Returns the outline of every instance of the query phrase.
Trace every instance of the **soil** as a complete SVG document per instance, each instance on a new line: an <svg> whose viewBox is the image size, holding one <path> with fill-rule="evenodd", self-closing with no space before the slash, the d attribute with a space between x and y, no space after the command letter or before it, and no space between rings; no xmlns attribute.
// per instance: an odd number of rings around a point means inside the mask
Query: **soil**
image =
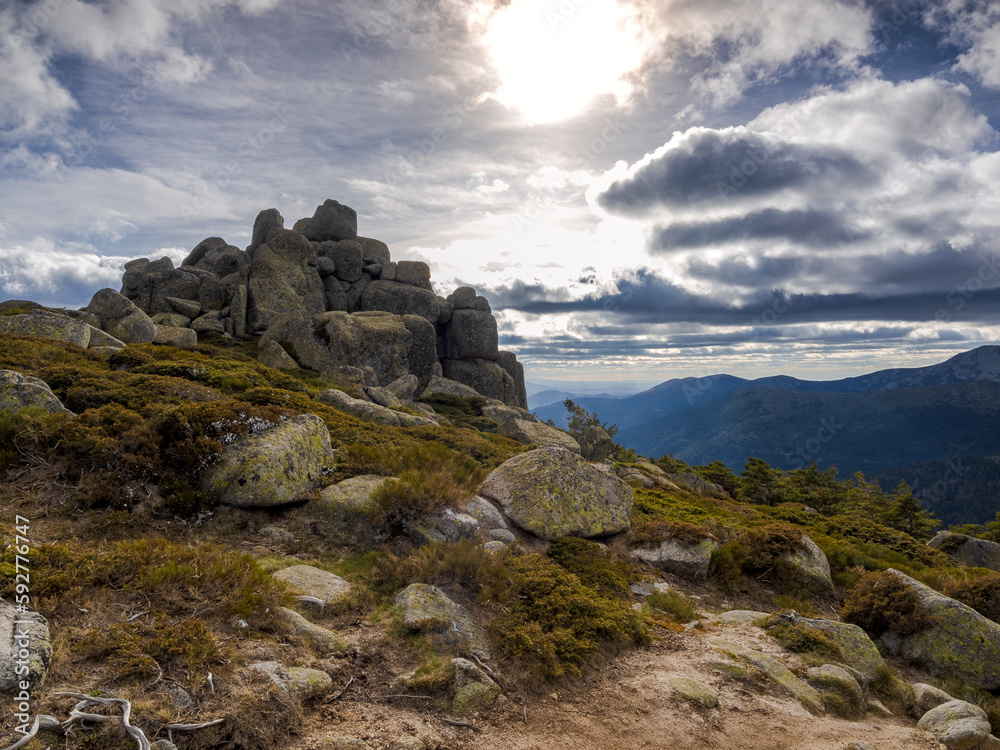
<svg viewBox="0 0 1000 750"><path fill-rule="evenodd" d="M704 628L681 633L663 630L651 646L611 658L573 685L562 685L550 694L529 698L509 689L493 709L469 716L452 716L447 705L419 698L385 698L401 692L393 688L394 676L406 672L406 654L388 652L370 624L350 634L350 628L340 631L352 640L365 657L364 665L356 664L355 680L341 696L315 708L295 744L310 750L322 750L334 737L361 737L373 748L393 748L401 739L434 734L444 740L442 747L451 750L583 750L640 748L766 750L830 750L846 748L851 741L866 740L881 750L939 750L937 742L917 728L908 716L875 717L872 713L859 722L812 714L780 687L765 679L746 683L707 668L704 661L726 659L708 643L712 634L777 656L791 668L804 666L753 625L730 626L706 619ZM719 706L710 710L684 700L670 687L672 678L689 676L712 688L718 694ZM441 718L467 722L476 729L446 724ZM345 673L333 695L350 679Z"/></svg>

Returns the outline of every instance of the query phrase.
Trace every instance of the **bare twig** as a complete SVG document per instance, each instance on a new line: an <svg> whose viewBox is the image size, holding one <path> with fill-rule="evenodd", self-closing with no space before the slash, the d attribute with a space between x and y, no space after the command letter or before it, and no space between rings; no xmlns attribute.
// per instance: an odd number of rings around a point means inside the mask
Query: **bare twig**
<svg viewBox="0 0 1000 750"><path fill-rule="evenodd" d="M218 719L213 721L197 724L169 724L162 728L167 730L168 740L173 744L173 731L189 731L196 730L218 725L224 723L225 719Z"/></svg>
<svg viewBox="0 0 1000 750"><path fill-rule="evenodd" d="M373 700L385 700L399 698L410 699L414 699L431 700L434 698L427 696L404 694L390 694L383 696L377 697Z"/></svg>
<svg viewBox="0 0 1000 750"><path fill-rule="evenodd" d="M57 692L53 695L75 697L88 704L92 703L98 705L116 705L122 707L122 723L126 733L135 739L140 750L151 750L150 743L141 729L132 725L130 721L132 706L129 700L118 698L103 698L68 692ZM76 707L73 713L77 713Z"/></svg>
<svg viewBox="0 0 1000 750"><path fill-rule="evenodd" d="M481 728L473 724L467 722L455 720L444 717L436 717L441 721L447 724L454 726L468 728L481 733Z"/></svg>
<svg viewBox="0 0 1000 750"><path fill-rule="evenodd" d="M354 680L352 676L342 690L325 702L329 703L338 699L344 695Z"/></svg>
<svg viewBox="0 0 1000 750"><path fill-rule="evenodd" d="M22 738L12 745L2 750L15 750L30 741L39 731L46 730L58 731L61 730L61 723L54 717L43 714L38 714L35 718L30 731Z"/></svg>

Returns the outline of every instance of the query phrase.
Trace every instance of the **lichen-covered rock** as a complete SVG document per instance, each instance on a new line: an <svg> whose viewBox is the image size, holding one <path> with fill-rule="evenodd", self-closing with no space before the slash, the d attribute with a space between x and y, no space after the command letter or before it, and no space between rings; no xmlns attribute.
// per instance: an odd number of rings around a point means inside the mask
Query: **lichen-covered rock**
<svg viewBox="0 0 1000 750"><path fill-rule="evenodd" d="M0 333L15 336L37 336L43 338L69 342L85 348L89 346L92 327L83 321L73 319L66 315L51 312L44 309L34 309L26 313L0 316Z"/></svg>
<svg viewBox="0 0 1000 750"><path fill-rule="evenodd" d="M351 314L335 311L326 313L313 319L313 327L323 332L328 361L302 363L320 372L330 367L347 366L372 368L380 384L387 384L410 373L409 364L409 353L413 343L413 338L402 317L385 312Z"/></svg>
<svg viewBox="0 0 1000 750"><path fill-rule="evenodd" d="M198 339L196 331L185 327L176 327L165 325L156 325L156 334L151 342L160 345L168 345L173 346L179 349L189 350L193 350L197 348Z"/></svg>
<svg viewBox="0 0 1000 750"><path fill-rule="evenodd" d="M719 703L717 695L710 688L691 678L682 677L672 679L670 683L673 690L679 694L684 699L698 704L705 708L711 709L717 707Z"/></svg>
<svg viewBox="0 0 1000 750"><path fill-rule="evenodd" d="M832 620L798 617L795 625L815 631L833 641L840 649L845 663L860 674L866 684L873 682L887 666L877 647L863 630L855 625Z"/></svg>
<svg viewBox="0 0 1000 750"><path fill-rule="evenodd" d="M695 493L700 495L719 496L726 496L725 490L720 486L708 481L694 473L684 472L680 473L666 473L665 478L690 490Z"/></svg>
<svg viewBox="0 0 1000 750"><path fill-rule="evenodd" d="M928 545L949 554L962 564L971 567L980 567L1000 572L1000 544L995 542L961 534L956 534L946 531L942 531L929 541Z"/></svg>
<svg viewBox="0 0 1000 750"><path fill-rule="evenodd" d="M299 500L322 475L332 456L329 433L322 419L314 415L306 414L297 416L229 446L216 462L203 475L202 486L221 502L239 507L251 508L280 506Z"/></svg>
<svg viewBox="0 0 1000 750"><path fill-rule="evenodd" d="M411 374L407 374L387 384L384 388L402 402L412 402L416 397L420 389L420 382L416 375Z"/></svg>
<svg viewBox="0 0 1000 750"><path fill-rule="evenodd" d="M489 677L486 672L468 660L461 658L456 658L452 660L455 670L455 696L453 700L453 708L459 712L465 712L479 710L491 706L502 692L500 686Z"/></svg>
<svg viewBox="0 0 1000 750"><path fill-rule="evenodd" d="M945 703L952 701L954 698L944 691L930 685L922 683L914 683L912 686L913 690L914 700L913 704L910 709L910 714L915 718L919 719L930 710Z"/></svg>
<svg viewBox="0 0 1000 750"><path fill-rule="evenodd" d="M891 569L887 572L894 575L915 591L922 606L926 608L936 621L926 630L898 637L882 637L882 641L894 654L926 668L933 674L956 677L977 688L992 690L1000 688L1000 626L966 605L939 593L899 571Z"/></svg>
<svg viewBox="0 0 1000 750"><path fill-rule="evenodd" d="M288 668L275 661L251 663L249 669L264 675L270 679L281 691L303 701L326 694L333 686L332 678L326 673L315 669L300 667Z"/></svg>
<svg viewBox="0 0 1000 750"><path fill-rule="evenodd" d="M703 663L703 666L711 670L716 671L735 679L743 681L748 681L752 679L750 672L742 666L728 661L712 660L708 660Z"/></svg>
<svg viewBox="0 0 1000 750"><path fill-rule="evenodd" d="M316 400L352 415L362 420L394 426L437 426L437 421L428 418L396 411L372 402L354 398L337 389L328 389L316 394Z"/></svg>
<svg viewBox="0 0 1000 750"><path fill-rule="evenodd" d="M579 455L581 449L579 443L570 435L564 431L541 422L517 418L512 418L503 421L497 429L497 433L501 435L525 444L553 445L562 447Z"/></svg>
<svg viewBox="0 0 1000 750"><path fill-rule="evenodd" d="M404 625L411 630L434 631L447 642L457 646L468 646L474 654L484 659L488 657L488 645L484 632L477 626L468 612L449 598L444 591L431 585L416 583L409 586L397 595L395 602L402 610Z"/></svg>
<svg viewBox="0 0 1000 750"><path fill-rule="evenodd" d="M581 455L590 462L602 462L608 459L614 448L614 443L607 431L597 425L593 425L583 434L579 441Z"/></svg>
<svg viewBox="0 0 1000 750"><path fill-rule="evenodd" d="M97 319L97 327L126 344L145 343L152 342L156 336L156 324L137 306L132 301L110 288L97 291L85 310Z"/></svg>
<svg viewBox="0 0 1000 750"><path fill-rule="evenodd" d="M238 273L246 268L250 261L248 254L236 247L228 244L225 240L219 237L214 237L201 241L182 262L182 267L188 266L213 273L221 279L234 273Z"/></svg>
<svg viewBox="0 0 1000 750"><path fill-rule="evenodd" d="M601 472L573 452L559 447L547 446L521 454L507 461L491 473L480 487L479 494L500 504L510 521L544 540L560 536L599 537L627 530L630 525L634 491L616 477Z"/></svg>
<svg viewBox="0 0 1000 750"><path fill-rule="evenodd" d="M419 261L397 261L395 282L406 284L428 290L432 290L430 270L429 266L425 262Z"/></svg>
<svg viewBox="0 0 1000 750"><path fill-rule="evenodd" d="M867 706L862 688L856 679L847 671L839 666L827 664L817 668L808 669L808 679L810 683L819 687L824 695L824 701L828 709L841 717L855 719L863 717L867 710Z"/></svg>
<svg viewBox="0 0 1000 750"><path fill-rule="evenodd" d="M267 330L281 315L291 311L298 311L307 318L324 312L326 308L323 284L317 270L309 261L315 262L315 252L311 244L299 234L285 230L278 230L272 234L270 241L256 249L250 268L247 311L248 321L248 332L261 332Z"/></svg>
<svg viewBox="0 0 1000 750"><path fill-rule="evenodd" d="M528 407L526 394L524 370L523 365L518 362L514 353L502 350L497 353L496 362L511 379L513 386L513 398L508 402L510 406L526 410Z"/></svg>
<svg viewBox="0 0 1000 750"><path fill-rule="evenodd" d="M985 711L978 706L959 700L953 700L936 707L925 713L918 723L918 727L933 734L938 741L947 746L948 750L968 750L977 746L990 736L991 726Z"/></svg>
<svg viewBox="0 0 1000 750"><path fill-rule="evenodd" d="M41 615L31 611L19 613L15 604L0 600L0 694L11 692L16 694L22 690L21 682L27 682L30 690L37 690L44 684L51 662L52 648L47 620Z"/></svg>
<svg viewBox="0 0 1000 750"><path fill-rule="evenodd" d="M360 299L360 311L385 311L398 315L417 315L424 318L432 325L436 324L440 315L440 301L432 291L394 281L388 281L383 278L367 285Z"/></svg>
<svg viewBox="0 0 1000 750"><path fill-rule="evenodd" d="M441 513L412 522L405 525L406 534L417 544L422 545L437 542L454 542L464 539L470 540L475 539L481 528L480 522L474 516L446 507Z"/></svg>
<svg viewBox="0 0 1000 750"><path fill-rule="evenodd" d="M266 366L281 370L290 371L298 369L298 365L294 359L288 354L280 344L273 340L267 340L260 348L257 357L260 362Z"/></svg>
<svg viewBox="0 0 1000 750"><path fill-rule="evenodd" d="M468 309L455 309L445 329L445 356L452 359L476 358L495 361L498 353L498 332L496 319L489 313Z"/></svg>
<svg viewBox="0 0 1000 750"><path fill-rule="evenodd" d="M277 611L285 623L289 625L292 630L304 640L309 643L321 654L339 653L347 649L347 643L341 636L333 631L310 622L300 614L292 610L280 606Z"/></svg>
<svg viewBox="0 0 1000 750"><path fill-rule="evenodd" d="M16 411L29 407L39 407L51 413L72 413L59 400L44 381L31 376L27 376L12 370L0 370L0 411Z"/></svg>
<svg viewBox="0 0 1000 750"><path fill-rule="evenodd" d="M255 252L258 247L266 243L270 235L275 231L284 229L284 220L279 211L274 208L261 210L256 218L253 227L251 243L246 249L247 256L252 259Z"/></svg>
<svg viewBox="0 0 1000 750"><path fill-rule="evenodd" d="M521 399L513 379L496 362L480 358L471 358L467 359L446 359L441 362L445 378L458 381L473 388L483 396L500 400L504 403L512 406L520 403Z"/></svg>
<svg viewBox="0 0 1000 750"><path fill-rule="evenodd" d="M818 691L799 678L774 657L759 651L753 650L722 638L712 637L708 640L714 647L727 654L759 669L777 684L781 686L796 698L810 711L817 714L822 713L824 709L822 697Z"/></svg>
<svg viewBox="0 0 1000 750"><path fill-rule="evenodd" d="M477 520L482 527L489 529L507 529L506 523L502 515L490 502L479 496L476 496L466 501L459 506L462 512L471 516Z"/></svg>
<svg viewBox="0 0 1000 750"><path fill-rule="evenodd" d="M374 521L379 511L374 495L388 479L384 476L364 475L354 477L324 488L319 499L310 503L307 509L312 515L332 525L345 544L366 549L374 548L388 541L391 532Z"/></svg>
<svg viewBox="0 0 1000 750"><path fill-rule="evenodd" d="M802 540L804 548L785 555L782 559L785 563L796 570L796 577L811 588L821 590L833 590L834 586L829 562L822 550L808 537L803 535Z"/></svg>
<svg viewBox="0 0 1000 750"><path fill-rule="evenodd" d="M331 604L345 597L351 590L350 583L337 575L309 565L295 565L278 571L273 574L274 578L287 583L292 590L300 594L317 598Z"/></svg>
<svg viewBox="0 0 1000 750"><path fill-rule="evenodd" d="M630 556L668 572L675 573L691 580L706 580L711 571L712 555L719 546L716 540L709 536L696 543L692 543L678 539L663 540L658 546L637 548L629 551Z"/></svg>
<svg viewBox="0 0 1000 750"><path fill-rule="evenodd" d="M421 397L425 399L432 399L436 396L441 395L450 396L458 396L464 398L472 398L481 397L479 393L473 388L462 383L439 376L434 376L429 382L422 394Z"/></svg>

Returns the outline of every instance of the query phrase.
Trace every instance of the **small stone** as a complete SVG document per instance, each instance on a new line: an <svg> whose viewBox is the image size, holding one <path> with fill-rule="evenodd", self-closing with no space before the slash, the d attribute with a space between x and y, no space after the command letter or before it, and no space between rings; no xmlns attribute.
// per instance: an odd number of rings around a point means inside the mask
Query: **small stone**
<svg viewBox="0 0 1000 750"><path fill-rule="evenodd" d="M315 597L331 604L341 599L349 593L351 589L350 583L337 575L308 565L296 565L278 571L273 574L276 579L284 581L297 593Z"/></svg>
<svg viewBox="0 0 1000 750"><path fill-rule="evenodd" d="M686 700L697 703L703 707L710 709L718 706L718 697L711 689L695 680L690 678L681 677L671 680L671 687Z"/></svg>

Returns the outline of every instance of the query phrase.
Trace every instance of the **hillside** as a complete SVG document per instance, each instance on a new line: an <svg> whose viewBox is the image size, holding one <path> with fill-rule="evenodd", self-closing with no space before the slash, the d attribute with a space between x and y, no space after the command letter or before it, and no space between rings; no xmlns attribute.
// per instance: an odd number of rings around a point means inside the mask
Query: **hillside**
<svg viewBox="0 0 1000 750"><path fill-rule="evenodd" d="M486 301L467 288L439 301L436 319L372 306L430 299L405 287L432 291L420 268L402 266L416 284L385 280L378 297L355 295L344 310L306 311L321 267L339 282L322 245L313 257L292 231L271 227L251 259L214 241L213 270L147 269L117 291L100 290L85 310L57 310L25 301L0 302L0 505L0 697L16 707L0 714L0 731L9 748L80 745L90 750L215 748L336 750L674 746L825 749L866 741L880 748L993 747L1000 722L999 524L927 543L931 524L910 496L808 472L716 472L707 479L673 462L654 463L619 446L588 422L571 434L540 423L521 407L516 365L492 348ZM268 292L254 280L287 262L304 282L282 290L289 305L262 330ZM958 425L940 421L954 389L924 388L925 418L958 441ZM897 429L907 429L906 409L886 390L879 414ZM441 326L445 358L429 361L418 332ZM960 397L995 402L991 383L963 383ZM766 388L757 404L732 401L733 415L765 407ZM478 375L481 391L440 372ZM144 311L160 301L193 314ZM217 272L245 263L228 285ZM360 255L353 244L339 247L348 259ZM452 356L474 350L497 359ZM764 490L771 505L751 502Z"/></svg>

